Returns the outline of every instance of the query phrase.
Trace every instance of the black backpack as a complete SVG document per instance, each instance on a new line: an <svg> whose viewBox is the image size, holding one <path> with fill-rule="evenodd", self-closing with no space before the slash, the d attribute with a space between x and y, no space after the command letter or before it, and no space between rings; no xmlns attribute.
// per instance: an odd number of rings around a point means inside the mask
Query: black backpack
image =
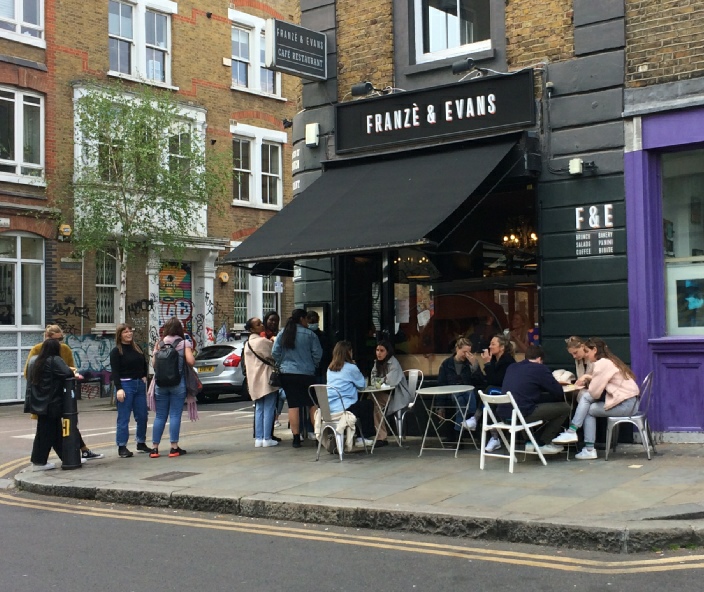
<svg viewBox="0 0 704 592"><path fill-rule="evenodd" d="M160 387L171 387L180 384L182 375L180 358L182 358L176 348L183 339L177 337L172 344L166 344L163 340L159 342L159 348L155 355L154 365L156 385Z"/></svg>

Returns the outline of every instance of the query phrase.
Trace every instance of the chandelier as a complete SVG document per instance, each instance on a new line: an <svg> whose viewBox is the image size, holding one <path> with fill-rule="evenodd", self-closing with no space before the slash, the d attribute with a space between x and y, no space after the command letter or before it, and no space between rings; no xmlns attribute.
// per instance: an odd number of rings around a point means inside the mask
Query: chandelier
<svg viewBox="0 0 704 592"><path fill-rule="evenodd" d="M509 222L509 229L503 237L503 247L506 249L533 252L537 249L538 237L529 222L525 217L519 217L514 220Z"/></svg>

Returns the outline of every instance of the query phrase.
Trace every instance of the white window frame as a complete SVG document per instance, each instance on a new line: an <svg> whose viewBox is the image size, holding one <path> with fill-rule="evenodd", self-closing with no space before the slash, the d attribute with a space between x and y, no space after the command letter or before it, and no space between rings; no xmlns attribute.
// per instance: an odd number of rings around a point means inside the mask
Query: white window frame
<svg viewBox="0 0 704 592"><path fill-rule="evenodd" d="M264 309L264 278L261 276L250 275L247 294L247 319L254 317L262 318L269 310L274 310L279 311L281 303L281 294L276 292L276 306L272 309L268 308ZM229 246L233 249L242 243L239 241L231 241ZM271 281L278 282L282 281L280 276L273 276Z"/></svg>
<svg viewBox="0 0 704 592"><path fill-rule="evenodd" d="M45 9L44 4L44 0L39 0L39 4L38 8L39 14L39 25L23 22L22 18L23 12L23 0L10 0L14 3L15 19L0 18L3 23L11 24L15 26L15 31L0 28L0 37L28 45L42 48L46 48L46 42L44 38L44 34L45 20L44 15ZM22 32L23 28L36 30L40 33L37 37Z"/></svg>
<svg viewBox="0 0 704 592"><path fill-rule="evenodd" d="M13 298L14 302L14 323L10 325L0 325L3 328L19 328L23 330L32 330L44 328L45 319L44 317L46 305L45 296L46 240L37 234L21 231L3 234L4 238L14 238L16 246L14 256L0 256L0 262L14 265L12 282L14 286ZM22 321L22 309L23 293L25 289L30 290L29 286L25 288L22 282L22 264L40 265L41 292L38 304L39 322L25 325ZM21 251L21 238L41 239L44 247L43 258L39 259L25 257ZM30 287L36 291L35 286Z"/></svg>
<svg viewBox="0 0 704 592"><path fill-rule="evenodd" d="M15 129L14 146L15 160L0 159L0 165L6 165L15 166L16 173L0 171L0 181L31 185L45 186L45 103L44 96L39 93L26 90L20 90L12 87L0 86L0 91L14 94L14 125ZM39 99L40 119L40 163L24 163L24 100L25 96ZM22 174L22 168L28 168L38 171L39 175L30 175Z"/></svg>
<svg viewBox="0 0 704 592"><path fill-rule="evenodd" d="M255 16L232 9L228 9L228 17L233 27L249 30L250 38L248 68L248 87L231 84L231 89L235 91L246 92L280 100L287 100L281 96L281 75L278 71L274 73L275 93L269 93L262 90L261 81L261 69L266 67L261 59L262 49L261 45L266 33L266 21ZM230 54L230 65L234 60Z"/></svg>
<svg viewBox="0 0 704 592"><path fill-rule="evenodd" d="M249 274L249 272L242 268L237 267L233 268L232 281L234 296L234 301L236 305L236 298L237 294L243 294L246 301L244 308L244 319L242 320L236 318L235 314L239 307L233 306L233 326L243 325L247 320L253 316L251 304L252 300L252 280L255 278ZM239 284L238 274L246 283L246 289L243 289Z"/></svg>
<svg viewBox="0 0 704 592"><path fill-rule="evenodd" d="M100 256L96 253L95 261L96 273L96 281L95 285L96 291L96 301L95 305L96 315L96 321L92 330L95 333L114 332L119 313L119 302L120 262L116 257L114 252L104 253L104 258L112 258L115 263L115 272L114 283L110 284L98 284L98 265L100 261ZM113 288L113 320L106 323L99 323L97 319L98 308L97 303L98 288Z"/></svg>
<svg viewBox="0 0 704 592"><path fill-rule="evenodd" d="M238 123L230 125L230 131L233 137L238 137L250 140L250 160L251 172L250 201L232 199L232 206L244 206L275 210L280 210L283 206L283 148L289 139L287 133ZM264 143L278 145L281 160L279 169L281 172L278 184L279 203L274 205L263 203L261 186L262 172L261 148Z"/></svg>
<svg viewBox="0 0 704 592"><path fill-rule="evenodd" d="M423 48L423 25L422 0L414 0L415 42L415 49L416 63L426 63L447 58L459 56L466 56L475 53L484 52L492 49L492 38L485 40L439 51L430 53L424 53Z"/></svg>
<svg viewBox="0 0 704 592"><path fill-rule="evenodd" d="M169 0L113 0L120 3L132 5L133 9L133 20L132 24L133 32L131 58L131 72L127 74L118 71L108 70L107 75L137 81L147 84L178 90L177 87L172 86L172 74L171 70L172 52L172 29L173 23L171 15L178 14L178 7L176 2ZM148 66L147 62L146 19L147 11L157 12L167 17L166 33L167 37L166 48L158 48L166 52L164 82L147 78ZM108 39L110 38L108 28Z"/></svg>

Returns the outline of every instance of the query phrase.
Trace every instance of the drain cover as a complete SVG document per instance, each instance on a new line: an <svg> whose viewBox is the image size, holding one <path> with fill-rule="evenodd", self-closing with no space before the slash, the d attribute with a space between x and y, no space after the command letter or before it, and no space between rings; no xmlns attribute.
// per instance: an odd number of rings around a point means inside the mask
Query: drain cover
<svg viewBox="0 0 704 592"><path fill-rule="evenodd" d="M170 481L174 481L180 479L192 476L198 475L201 473L193 472L173 471L150 477L142 479L144 480L161 481L167 482Z"/></svg>

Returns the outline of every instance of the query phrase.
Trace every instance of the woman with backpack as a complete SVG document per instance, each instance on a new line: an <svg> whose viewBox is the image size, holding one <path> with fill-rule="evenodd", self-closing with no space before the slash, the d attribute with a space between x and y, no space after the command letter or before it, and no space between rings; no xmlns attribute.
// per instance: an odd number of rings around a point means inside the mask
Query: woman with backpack
<svg viewBox="0 0 704 592"><path fill-rule="evenodd" d="M318 337L309 329L305 309L294 309L284 328L277 337L272 350L272 356L280 368L280 375L281 385L286 394L289 410L289 421L293 437L293 448L301 448L299 407L310 407L310 416L314 418L315 404L311 399L308 390L315 381L316 368L322 356L322 349Z"/></svg>
<svg viewBox="0 0 704 592"><path fill-rule="evenodd" d="M150 454L150 458L160 458L159 446L167 418L169 419L169 433L171 446L168 457L177 457L187 453L179 447L179 439L181 418L187 393L186 387L185 364L193 366L195 361L190 342L185 340L183 327L179 319L172 316L163 326L163 339L155 345L152 362L155 369L155 388L156 414L154 419L152 436L153 448Z"/></svg>
<svg viewBox="0 0 704 592"><path fill-rule="evenodd" d="M148 416L146 392L147 363L145 355L133 338L134 332L133 328L126 324L122 323L116 326L116 345L110 353L111 373L111 378L116 390L117 410L116 440L119 458L128 458L134 455L128 448L130 415L134 415L137 426L135 438L137 451L151 454L152 450L146 443L147 420Z"/></svg>

